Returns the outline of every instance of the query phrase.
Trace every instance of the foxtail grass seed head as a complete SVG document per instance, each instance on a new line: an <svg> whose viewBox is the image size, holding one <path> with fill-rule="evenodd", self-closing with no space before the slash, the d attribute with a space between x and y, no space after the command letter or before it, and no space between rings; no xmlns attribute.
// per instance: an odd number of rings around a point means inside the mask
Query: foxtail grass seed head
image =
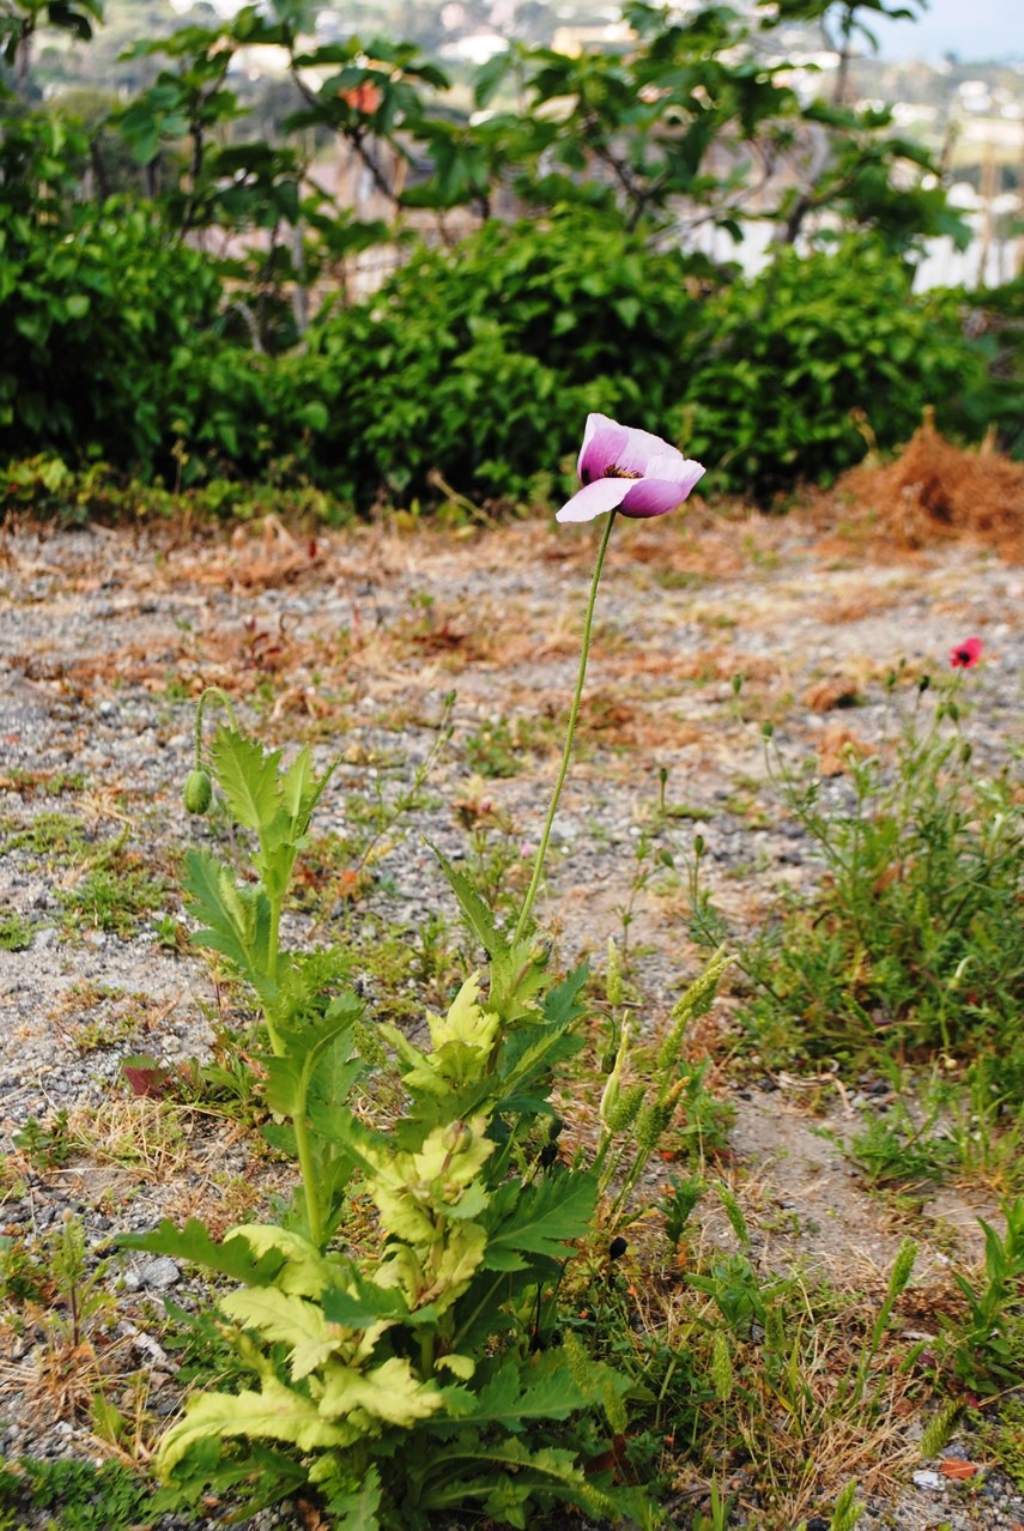
<svg viewBox="0 0 1024 1531"><path fill-rule="evenodd" d="M673 1068L681 1053L687 1027L693 1021L707 1013L713 1003L720 979L730 959L724 950L719 950L712 957L702 972L686 990L677 1002L671 1014L672 1026L663 1042L658 1055L658 1069L664 1071Z"/></svg>
<svg viewBox="0 0 1024 1531"><path fill-rule="evenodd" d="M680 1082L671 1089L666 1097L645 1107L638 1119L636 1134L638 1152L642 1155L652 1152L671 1123L684 1084Z"/></svg>
<svg viewBox="0 0 1024 1531"><path fill-rule="evenodd" d="M731 1397L734 1386L734 1373L731 1353L726 1335L719 1329L713 1337L710 1368L711 1378L717 1399L721 1402L726 1402Z"/></svg>
<svg viewBox="0 0 1024 1531"><path fill-rule="evenodd" d="M898 1251L890 1277L889 1288L890 1295L894 1298L899 1296L907 1286L917 1258L918 1249L914 1240L906 1239Z"/></svg>
<svg viewBox="0 0 1024 1531"><path fill-rule="evenodd" d="M629 1129L639 1114L645 1095L645 1087L643 1083L635 1083L622 1090L614 1104L609 1110L606 1125L609 1132L615 1135L620 1135Z"/></svg>

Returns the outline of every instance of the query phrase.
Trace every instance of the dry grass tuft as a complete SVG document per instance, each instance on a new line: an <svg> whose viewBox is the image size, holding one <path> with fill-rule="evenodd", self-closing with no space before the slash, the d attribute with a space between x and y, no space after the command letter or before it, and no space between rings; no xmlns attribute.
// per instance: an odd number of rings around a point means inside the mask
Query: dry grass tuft
<svg viewBox="0 0 1024 1531"><path fill-rule="evenodd" d="M896 460L884 465L865 463L845 474L834 491L818 500L815 510L819 522L826 521L844 540L888 550L920 551L939 543L966 539L983 542L1007 558L1024 561L1024 465L1003 456L986 443L979 449L957 448L937 431L929 410L922 424Z"/></svg>

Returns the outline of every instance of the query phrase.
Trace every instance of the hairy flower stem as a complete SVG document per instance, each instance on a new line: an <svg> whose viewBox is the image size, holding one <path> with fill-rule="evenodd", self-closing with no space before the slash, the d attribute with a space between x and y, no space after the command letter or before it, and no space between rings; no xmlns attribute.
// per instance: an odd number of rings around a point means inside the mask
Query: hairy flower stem
<svg viewBox="0 0 1024 1531"><path fill-rule="evenodd" d="M204 689L199 699L196 710L194 732L195 766L197 770L202 768L202 741L204 714L207 702L211 700L220 703L227 712L233 729L238 732L237 718L230 698L220 687L211 686Z"/></svg>
<svg viewBox="0 0 1024 1531"><path fill-rule="evenodd" d="M584 621L580 660L575 690L569 716L561 764L536 855L531 879L513 936L513 944L519 942L525 933L540 884L554 820L571 761L588 662L597 592L616 514L614 509L608 516L596 560Z"/></svg>

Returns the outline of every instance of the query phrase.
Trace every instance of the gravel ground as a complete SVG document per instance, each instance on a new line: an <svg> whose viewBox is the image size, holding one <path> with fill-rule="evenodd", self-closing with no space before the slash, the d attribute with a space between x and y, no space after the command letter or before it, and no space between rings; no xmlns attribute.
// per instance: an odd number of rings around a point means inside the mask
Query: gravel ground
<svg viewBox="0 0 1024 1531"><path fill-rule="evenodd" d="M361 916L417 934L432 911L452 912L427 842L457 859L467 854L466 819L500 811L529 848L557 761L550 745L570 692L593 537L531 525L462 537L367 530L305 542L277 528L196 544L156 532L11 530L0 545L0 767L0 914L20 916L32 929L26 949L0 952L0 1125L4 1140L63 1109L90 1148L42 1175L25 1165L22 1192L3 1202L0 1233L45 1232L76 1210L93 1241L201 1207L235 1221L242 1186L257 1197L266 1186L239 1131L219 1119L188 1118L175 1142L152 1141L134 1163L123 1143L152 1128L154 1101L129 1098L119 1077L124 1057L142 1052L169 1064L210 1055L220 1000L201 961L166 949L156 926L181 915L173 883L176 854L192 832L177 804L190 759L193 698L203 684L223 684L270 738L311 738L322 761L340 750L344 762L318 814L318 833L351 831L354 804L395 794L435 746L446 693L455 690L453 738L362 897ZM816 875L813 848L778 813L764 785L759 723L772 719L781 748L794 758L817 752L835 795L849 790L838 764L845 742L878 745L894 726L883 678L904 659L911 675L942 670L950 644L976 631L986 639L986 662L967 678L979 770L1000 758L1020 732L1024 573L977 548L882 560L822 547L798 520L694 524L671 519L619 527L601 596L580 753L558 820L546 911L567 958L602 951L627 898L641 826L667 768L669 800L688 807L673 835L680 865L701 832L714 894L740 928L755 920L779 888ZM806 1114L797 1080L736 1092L736 1160L757 1173L760 1206L799 1214L785 1233L754 1227L769 1264L810 1257L839 1280L877 1279L899 1246L901 1231ZM911 1530L1020 1526L1024 1500L995 1472L978 1486L946 1479L924 1464L897 1497L871 1503L864 1524ZM98 1448L80 1414L57 1420L37 1406L33 1344L0 1326L0 1446L5 1454L94 1456ZM164 1295L187 1302L191 1281L170 1262L141 1258L123 1264L118 1300L126 1367L151 1366L156 1412L176 1409L173 1368L146 1327ZM695 959L681 934L682 893L670 885L638 897L632 930L649 1022L662 1017ZM119 834L138 869L163 887L133 932L97 931L75 909L75 894ZM918 1280L948 1270L951 1247L968 1259L976 1249L977 1198L946 1190L930 1209L937 1239L925 1249ZM503 718L531 745L517 775L473 779L483 731ZM83 839L72 856L20 842L53 813L75 816ZM290 932L301 939L310 922L294 915ZM251 1527L301 1523L258 1516ZM746 676L738 703L732 675Z"/></svg>

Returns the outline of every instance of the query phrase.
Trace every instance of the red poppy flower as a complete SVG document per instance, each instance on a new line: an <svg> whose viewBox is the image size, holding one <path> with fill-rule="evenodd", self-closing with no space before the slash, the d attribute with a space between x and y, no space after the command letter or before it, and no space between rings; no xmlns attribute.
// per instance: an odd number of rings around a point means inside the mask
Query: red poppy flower
<svg viewBox="0 0 1024 1531"><path fill-rule="evenodd" d="M950 652L950 666L955 669L965 669L974 667L979 661L983 650L983 642L978 636L972 636L952 648Z"/></svg>

